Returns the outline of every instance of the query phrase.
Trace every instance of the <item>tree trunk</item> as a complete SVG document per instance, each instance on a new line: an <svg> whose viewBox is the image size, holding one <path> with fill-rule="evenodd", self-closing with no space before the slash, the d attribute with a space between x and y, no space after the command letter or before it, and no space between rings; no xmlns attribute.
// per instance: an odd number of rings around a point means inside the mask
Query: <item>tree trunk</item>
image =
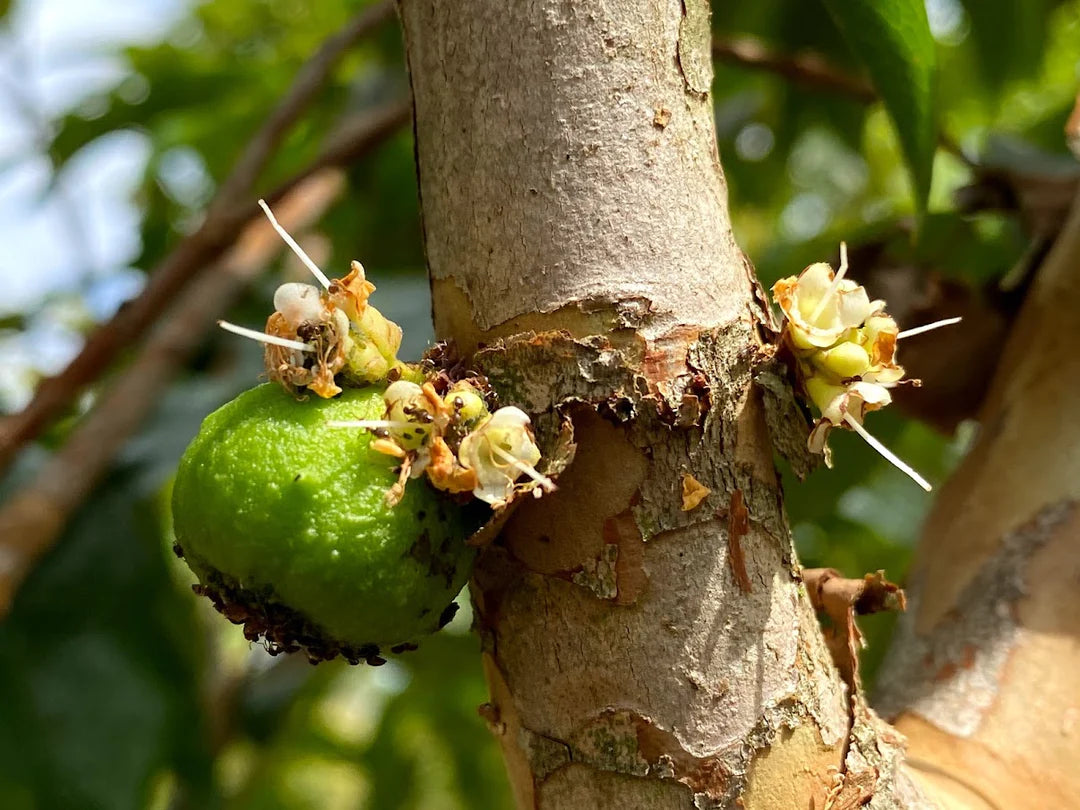
<svg viewBox="0 0 1080 810"><path fill-rule="evenodd" d="M577 454L554 495L522 505L480 560L472 587L492 698L484 712L499 737L520 808L812 808L857 806L872 794L872 808L914 806L918 798L894 765L901 744L849 692L828 653L796 566L773 462L773 446L805 444L805 423L768 421L762 393L752 380L769 316L751 269L732 239L713 123L708 3L703 0L612 0L602 3L544 0L449 2L400 0L416 113L417 158L436 330L489 376L504 399L531 412L542 437L550 439L564 414L572 417ZM686 510L681 488L696 481L710 491L702 503Z"/></svg>
<svg viewBox="0 0 1080 810"><path fill-rule="evenodd" d="M1080 198L1042 268L1003 356L984 407L978 441L939 497L925 529L910 579L913 600L880 677L881 705L910 739L911 763L922 781L939 795L942 807L1033 809L1080 807L1080 645L1080 555L1076 552L1080 533L1080 322L1080 283Z"/></svg>

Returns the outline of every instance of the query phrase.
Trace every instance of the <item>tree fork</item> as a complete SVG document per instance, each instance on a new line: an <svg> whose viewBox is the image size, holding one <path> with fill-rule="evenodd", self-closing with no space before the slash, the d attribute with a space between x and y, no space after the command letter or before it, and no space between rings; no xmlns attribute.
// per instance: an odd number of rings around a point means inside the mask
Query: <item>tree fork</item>
<svg viewBox="0 0 1080 810"><path fill-rule="evenodd" d="M894 761L899 747L857 699L853 730L845 687L828 655L790 548L763 401L751 378L768 315L752 272L732 238L713 122L708 4L700 0L660 3L636 0L589 4L542 0L461 4L400 0L414 98L419 181L437 333L455 342L510 400L530 411L549 436L562 413L572 415L578 455L553 496L521 506L479 563L473 589L492 701L483 711L502 743L518 804L530 808L824 807L847 790L874 792L879 807L900 807ZM680 489L685 476L711 490L703 502L685 512ZM746 521L730 520L735 503L745 503ZM806 437L802 423L779 428Z"/></svg>

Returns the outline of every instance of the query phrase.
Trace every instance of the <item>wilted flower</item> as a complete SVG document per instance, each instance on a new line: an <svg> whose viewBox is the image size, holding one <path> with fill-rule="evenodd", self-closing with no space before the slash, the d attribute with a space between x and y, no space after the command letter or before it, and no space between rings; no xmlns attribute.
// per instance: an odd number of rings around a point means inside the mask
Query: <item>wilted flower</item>
<svg viewBox="0 0 1080 810"><path fill-rule="evenodd" d="M371 448L401 460L398 481L387 494L387 501L394 505L401 499L407 480L425 475L436 488L452 493L473 491L474 496L496 506L503 504L513 494L515 482L525 473L549 491L554 485L533 468L541 456L529 429L529 418L517 408L503 408L491 414L477 386L466 380L455 382L442 397L430 381L422 384L401 380L391 384L383 394L387 412L384 419L332 422L331 426L370 429L377 435Z"/></svg>
<svg viewBox="0 0 1080 810"><path fill-rule="evenodd" d="M329 279L278 222L266 204L259 201L272 226L317 279L322 287L294 282L281 285L274 295L275 312L268 318L264 334L221 322L222 327L264 343L266 375L294 392L306 388L327 399L342 391L335 379L339 373L358 385L385 380L395 368L400 372L406 367L396 357L402 338L402 330L367 302L375 287L366 279L362 265L354 261L345 279Z"/></svg>

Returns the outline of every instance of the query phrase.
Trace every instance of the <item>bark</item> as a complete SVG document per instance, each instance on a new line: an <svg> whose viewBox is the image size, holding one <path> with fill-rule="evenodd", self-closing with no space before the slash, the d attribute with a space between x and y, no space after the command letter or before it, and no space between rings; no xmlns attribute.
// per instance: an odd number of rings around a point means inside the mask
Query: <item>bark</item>
<svg viewBox="0 0 1080 810"><path fill-rule="evenodd" d="M542 438L549 440L564 417L572 419L577 452L555 495L523 504L480 560L472 587L492 700L483 710L502 745L519 806L531 808L852 807L913 807L917 798L894 766L902 742L849 694L827 651L793 558L772 448L805 446L805 423L768 419L767 395L753 383L767 317L752 271L732 239L713 123L708 5L700 0L610 0L604 4L549 0L455 4L430 0L399 1L414 94L418 169L436 328L489 376L504 399L532 412ZM684 511L683 482L690 493L710 490L700 505Z"/></svg>
<svg viewBox="0 0 1080 810"><path fill-rule="evenodd" d="M1065 227L1043 265L1010 338L981 415L980 437L963 464L941 493L926 526L910 579L911 610L901 621L898 637L882 672L880 705L910 738L913 772L940 795L942 807L1017 808L1075 807L1080 793L1080 677L1080 649L1076 641L1080 626L1080 558L1075 551L1080 534L1080 421L1075 417L1080 407L1080 287L1075 276L1080 257L1080 196Z"/></svg>

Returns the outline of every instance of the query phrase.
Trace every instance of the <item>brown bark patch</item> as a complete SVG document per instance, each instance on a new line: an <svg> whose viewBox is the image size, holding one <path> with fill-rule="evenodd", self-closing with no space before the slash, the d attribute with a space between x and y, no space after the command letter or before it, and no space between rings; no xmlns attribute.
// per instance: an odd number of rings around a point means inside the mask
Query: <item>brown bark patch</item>
<svg viewBox="0 0 1080 810"><path fill-rule="evenodd" d="M743 495L741 490L737 489L732 493L728 515L728 539L729 561L735 581L743 593L751 593L752 585L747 571L745 554L742 545L742 540L749 532L749 513L746 507Z"/></svg>
<svg viewBox="0 0 1080 810"><path fill-rule="evenodd" d="M604 543L616 545L619 551L615 569L617 588L616 603L622 605L633 604L646 587L648 579L643 567L644 557L644 541L632 511L632 506L603 522Z"/></svg>
<svg viewBox="0 0 1080 810"><path fill-rule="evenodd" d="M654 340L648 342L641 365L641 372L649 382L659 387L662 391L666 387L670 387L672 381L688 372L687 357L687 348L699 338L700 328L690 326L680 326Z"/></svg>

